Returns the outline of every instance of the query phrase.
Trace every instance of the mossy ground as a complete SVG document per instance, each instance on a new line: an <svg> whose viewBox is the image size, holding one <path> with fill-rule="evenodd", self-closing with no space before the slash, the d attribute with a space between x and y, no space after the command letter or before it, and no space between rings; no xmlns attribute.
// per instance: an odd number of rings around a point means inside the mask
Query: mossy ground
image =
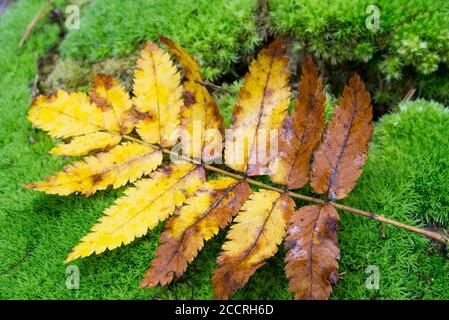
<svg viewBox="0 0 449 320"><path fill-rule="evenodd" d="M411 88L416 88L419 96L438 100L445 104L449 104L448 83L447 76L449 64L448 55L449 2L445 0L378 0L374 1L368 0L270 0L271 27L276 34L287 34L293 37L295 45L301 52L305 51L325 65L324 75L333 81L332 87L340 89L349 78L356 71L362 74L373 95L376 111L382 111L401 100Z"/></svg>
<svg viewBox="0 0 449 320"><path fill-rule="evenodd" d="M79 290L66 289L66 267L63 262L67 254L123 190L105 191L88 198L77 196L61 197L51 196L21 188L22 183L39 180L62 167L68 160L50 156L47 152L55 142L44 133L33 129L25 116L31 100L30 87L35 78L37 58L58 41L58 26L45 24L39 32L35 32L21 51L17 52L16 47L27 24L38 10L43 1L19 1L11 6L0 19L0 137L0 298L10 299L208 299L212 297L210 280L224 236L225 230L208 243L183 277L167 287L143 290L138 288L142 276L153 256L163 224L131 244L103 254L73 262L81 271L81 286ZM449 148L449 111L440 105L423 101L416 101L401 108L397 113L385 116L376 125L375 136L363 174L354 191L344 202L355 207L380 213L406 223L423 226L430 224L449 228L449 161L447 155ZM420 236L386 225L384 238L382 226L377 222L341 211L341 280L334 290L333 299L449 299L449 260L444 250ZM72 31L62 45L62 51L94 60L109 56L132 53L140 41L166 29L143 29L144 7L119 7L136 19L117 20L121 27L113 31L91 28ZM283 249L267 262L234 297L238 299L291 299L283 273ZM225 73L232 72L232 64L223 69L212 45L218 36L200 29L206 20L211 24L231 18L213 17L211 5L198 4L197 11L209 13L207 20L198 14L193 34L183 38L186 29L180 24L167 35L175 38L201 58L208 54L210 78L216 73L216 65ZM95 2L84 10L86 25L117 18L118 13ZM228 32L224 36L229 50L240 62L243 50L252 50L255 40L242 45L236 33ZM369 275L365 272L370 265L378 266L380 273L380 286L378 290L367 289L365 282ZM218 100L227 120L234 96L220 96ZM162 15L160 21L172 21ZM241 28L230 27L238 34ZM98 46L85 45L97 42ZM118 0L111 4L118 7ZM236 82L231 88L239 88Z"/></svg>

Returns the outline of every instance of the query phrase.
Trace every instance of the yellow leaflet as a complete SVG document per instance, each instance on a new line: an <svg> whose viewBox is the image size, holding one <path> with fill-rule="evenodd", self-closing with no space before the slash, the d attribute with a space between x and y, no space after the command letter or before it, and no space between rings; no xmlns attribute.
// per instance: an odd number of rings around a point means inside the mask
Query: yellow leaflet
<svg viewBox="0 0 449 320"><path fill-rule="evenodd" d="M220 130L222 126L222 118L213 99L205 88L201 85L187 80L184 84L184 105L182 109L181 116L182 133L181 140L184 155L197 159L202 159L205 161L210 161L222 154L222 136Z"/></svg>
<svg viewBox="0 0 449 320"><path fill-rule="evenodd" d="M234 221L235 223L231 228L227 235L227 240L222 247L223 251L217 260L218 267L212 280L215 286L214 293L216 298L221 299L227 299L236 290L241 287L247 282L249 278L259 267L263 265L265 260L273 256L277 251L277 247L282 241L285 235L286 229L286 222L288 218L294 210L294 202L285 194L282 195L273 191L261 190L249 196L251 197L243 206L241 211Z"/></svg>
<svg viewBox="0 0 449 320"><path fill-rule="evenodd" d="M227 165L235 170L252 175L266 174L270 163L269 154L262 151L270 149L261 142L257 143L256 139L257 135L266 136L268 142L272 130L279 129L286 115L290 97L290 88L288 84L289 73L287 70L288 58L285 54L285 46L279 38L267 48L262 50L259 54L257 60L252 62L244 80L244 85L239 94L233 114L233 123L230 129L231 134L226 134L225 151L225 161ZM257 157L259 151L262 155Z"/></svg>
<svg viewBox="0 0 449 320"><path fill-rule="evenodd" d="M49 194L67 195L75 192L79 192L86 195L90 195L111 185L115 188L125 185L128 181L133 182L144 174L148 174L157 168L162 161L162 153L150 147L135 143L125 143L125 144L117 146L107 152L101 153L95 156L86 157L83 161L76 162L72 165L66 166L64 170L46 178L45 181L25 185L25 187L42 191Z"/></svg>
<svg viewBox="0 0 449 320"><path fill-rule="evenodd" d="M208 212L212 204L216 202L217 198L216 194L223 191L237 183L237 180L227 177L221 177L217 179L209 181L201 188L203 191L198 193L194 198L190 199L186 205L181 208L179 214L173 222L169 231L170 235L173 237L177 237L181 234L188 228L197 222L196 229L198 236L207 241L219 231L219 224L223 218L218 215L215 217L215 221L212 219L203 219L199 221L199 217ZM226 203L220 202L220 208L226 205ZM222 199L226 201L230 199Z"/></svg>
<svg viewBox="0 0 449 320"><path fill-rule="evenodd" d="M277 246L282 240L285 234L286 224L285 213L282 209L284 206L278 201L281 195L276 192L262 189L250 196L250 200L245 203L241 211L235 220L236 224L231 229L227 236L228 241L224 243L223 248L225 254L229 257L236 257L242 254L246 250L251 248L257 239L258 244L246 259L246 264L252 264L260 262L268 258L277 251ZM265 235L261 237L258 235L261 231Z"/></svg>
<svg viewBox="0 0 449 320"><path fill-rule="evenodd" d="M116 134L112 134L104 132L96 132L75 137L68 143L64 144L64 143L59 144L55 147L50 150L50 153L55 155L76 156L83 156L95 151L102 151L113 147L118 144L121 140L121 136Z"/></svg>
<svg viewBox="0 0 449 320"><path fill-rule="evenodd" d="M134 123L133 122L130 115L130 111L132 106L132 101L122 85L115 79L109 76L101 74L98 74L96 77L90 93L91 100L100 108L103 113L105 129L112 131L124 133L129 133L133 128Z"/></svg>
<svg viewBox="0 0 449 320"><path fill-rule="evenodd" d="M223 120L220 114L217 106L213 98L202 83L203 81L198 63L180 46L169 39L159 35L160 40L170 47L170 52L176 55L182 65L186 81L184 83L184 105L181 112L181 125L183 130L181 139L183 154L186 156L197 159L202 159L207 162L212 160L222 154L222 136L220 131L223 124Z"/></svg>
<svg viewBox="0 0 449 320"><path fill-rule="evenodd" d="M179 136L179 132L182 89L180 85L180 76L172 62L169 55L152 42L148 42L143 50L137 63L137 68L134 75L134 104L138 110L142 113L140 121L136 124L137 130L142 139L150 143L154 143L159 144L164 147L172 147L177 141Z"/></svg>
<svg viewBox="0 0 449 320"><path fill-rule="evenodd" d="M42 96L37 97L33 102L28 113L28 118L34 126L46 131L52 136L65 138L95 132L101 130L104 124L103 117L101 110L92 103L87 95L83 93L68 93L58 89L56 94L48 97Z"/></svg>
<svg viewBox="0 0 449 320"><path fill-rule="evenodd" d="M99 254L107 249L111 250L123 244L130 244L136 237L140 237L174 212L176 206L180 205L200 187L204 180L205 173L202 167L183 162L179 162L163 168L151 174L150 178L139 181L125 192L125 196L118 199L114 205L105 210L105 214L91 230L92 232L85 236L81 241L72 251L66 259L66 263L78 258L88 256L94 253Z"/></svg>

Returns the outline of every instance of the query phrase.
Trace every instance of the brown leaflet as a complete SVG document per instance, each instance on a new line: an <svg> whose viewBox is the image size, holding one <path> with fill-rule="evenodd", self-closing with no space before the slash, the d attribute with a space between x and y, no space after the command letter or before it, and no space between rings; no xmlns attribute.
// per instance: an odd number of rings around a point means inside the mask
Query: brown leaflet
<svg viewBox="0 0 449 320"><path fill-rule="evenodd" d="M309 181L309 165L312 153L320 140L325 121L324 113L325 99L325 93L323 90L322 80L315 65L310 57L305 62L302 69L302 73L298 90L298 97L295 103L295 110L291 117L287 117L284 121L279 134L279 157L275 160L273 169L274 173L271 176L272 180L277 183L287 185L289 189L295 189L303 187Z"/></svg>
<svg viewBox="0 0 449 320"><path fill-rule="evenodd" d="M337 233L339 221L339 216L335 208L329 202L321 207L316 205L312 205L303 207L292 215L290 219L285 242L285 247L287 251L285 258L285 270L286 276L289 281L289 290L295 295L295 299L302 300L327 300L332 292L332 284L336 284L338 280L338 261L340 257L340 251L338 245Z"/></svg>
<svg viewBox="0 0 449 320"><path fill-rule="evenodd" d="M218 178L226 182L220 185L207 183L194 197L187 201L187 204L178 211L178 215L174 217L168 222L165 230L162 234L159 247L155 251L156 258L152 260L150 269L146 272L145 277L140 287L154 287L158 284L164 285L171 282L174 277L180 277L202 248L205 242L218 233L219 229L223 228L231 222L232 218L239 210L250 194L252 190L246 181L238 181L228 178Z"/></svg>
<svg viewBox="0 0 449 320"><path fill-rule="evenodd" d="M325 131L323 140L314 154L314 161L311 167L311 185L314 191L319 194L326 194L329 199L342 199L352 190L361 173L361 169L367 158L367 152L373 131L372 118L372 109L370 95L366 90L364 84L357 74L349 81L349 85L345 87L340 105L335 108L332 118Z"/></svg>

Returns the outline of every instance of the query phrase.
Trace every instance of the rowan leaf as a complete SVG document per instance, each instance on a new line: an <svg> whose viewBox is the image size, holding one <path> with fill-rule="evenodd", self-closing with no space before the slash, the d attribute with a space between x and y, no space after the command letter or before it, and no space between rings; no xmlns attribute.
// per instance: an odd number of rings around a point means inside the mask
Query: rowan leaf
<svg viewBox="0 0 449 320"><path fill-rule="evenodd" d="M104 128L104 119L101 111L96 105L91 102L89 96L83 93L68 93L58 89L57 94L47 97L41 95L34 99L28 113L28 118L35 127L47 131L51 136L64 138L86 134L96 132Z"/></svg>
<svg viewBox="0 0 449 320"><path fill-rule="evenodd" d="M170 217L150 265L140 287L154 287L167 284L182 276L207 241L234 220L217 261L217 267L212 278L215 298L226 299L248 282L249 278L275 254L286 235L285 273L296 299L328 299L338 278L339 250L337 236L339 216L332 202L304 207L295 212L295 204L291 197L321 202L317 199L292 193L287 190L301 188L309 181L314 192L326 195L328 199L342 199L352 190L361 173L373 129L370 96L359 76L354 76L344 90L341 100L323 134L325 95L321 78L310 57L303 65L294 113L287 115L290 98L288 59L283 41L279 38L262 50L250 66L233 111L232 124L225 136L225 162L227 166L245 174L241 176L206 163L222 156L223 119L202 77L198 62L180 46L167 38L160 36L160 40L167 45L183 68L184 81L168 54L150 40L141 51L134 74L133 94L129 94L118 81L107 75L97 75L89 94L58 91L54 96L40 96L33 100L28 116L33 125L58 138L71 138L51 149L50 154L80 156L96 153L70 165L41 182L32 183L23 186L50 194L67 195L78 192L88 196L109 187L118 188L130 182L134 184L111 206L68 255L66 262L110 250L130 243ZM177 161L156 170L162 163L164 154L175 155L179 138L183 155L191 158L189 162ZM287 186L285 192L271 191L279 189L246 177L268 174L273 182ZM206 182L206 169L226 175ZM264 188L252 194L249 183Z"/></svg>
<svg viewBox="0 0 449 320"><path fill-rule="evenodd" d="M140 287L154 287L158 284L164 285L171 282L174 277L180 277L202 248L205 242L217 234L219 230L223 228L231 222L232 218L240 209L251 193L251 189L246 181L240 181L227 177L221 177L204 184L194 197L187 200L185 205L180 209L177 215L171 218L161 236L160 244L155 253L156 258L152 260L150 269L146 273Z"/></svg>
<svg viewBox="0 0 449 320"><path fill-rule="evenodd" d="M89 154L93 152L108 150L116 145L120 142L122 138L120 135L104 132L96 132L74 137L69 143L60 143L55 147L51 149L49 153L54 155L75 156L81 156Z"/></svg>
<svg viewBox="0 0 449 320"><path fill-rule="evenodd" d="M335 108L332 118L325 131L323 140L317 149L314 154L314 160L311 167L311 185L314 191L319 194L326 194L329 199L342 199L352 190L361 173L361 169L367 158L367 152L372 134L373 130L372 119L372 109L370 95L366 90L364 84L357 74L349 82L349 86L345 86L342 98L339 106Z"/></svg>
<svg viewBox="0 0 449 320"><path fill-rule="evenodd" d="M230 295L243 286L254 273L257 269L265 264L265 260L271 257L277 252L279 244L283 241L285 234L287 221L289 217L294 211L295 203L288 195L266 190L261 190L250 195L250 198L243 206L242 210L235 219L235 223L231 228L227 235L227 239L222 248L222 252L217 260L218 267L215 271L212 281L214 285L214 296L218 299L228 299Z"/></svg>
<svg viewBox="0 0 449 320"><path fill-rule="evenodd" d="M181 112L181 144L184 155L198 160L202 159L205 162L210 162L216 158L221 157L223 145L221 132L223 124L223 119L219 111L216 103L204 85L198 63L180 46L169 39L159 35L160 40L168 46L171 52L175 54L178 58L183 67L185 78L184 85L184 103Z"/></svg>
<svg viewBox="0 0 449 320"><path fill-rule="evenodd" d="M298 89L298 97L295 103L295 110L291 117L287 117L284 121L282 128L279 133L279 141L278 145L279 153L273 165L271 178L273 182L285 185L290 189L295 189L303 187L309 180L309 166L313 151L320 141L322 131L324 127L325 119L324 115L325 97L325 93L323 89L322 80L319 76L318 71L311 58L307 58L302 68L302 73Z"/></svg>
<svg viewBox="0 0 449 320"><path fill-rule="evenodd" d="M287 113L290 97L290 88L288 83L289 73L287 69L288 58L285 54L285 46L282 39L278 39L260 52L257 59L251 63L249 70L245 77L243 87L240 92L233 113L233 122L225 138L225 163L233 169L251 176L269 173L269 165L271 161L270 154L272 135L272 130L275 130L277 140L277 131L281 126Z"/></svg>
<svg viewBox="0 0 449 320"><path fill-rule="evenodd" d="M125 134L129 133L133 128L134 124L131 111L132 105L132 101L125 89L119 82L119 81L107 75L102 74L98 74L95 79L94 83L89 94L92 101L100 108L103 113L105 130L119 132Z"/></svg>
<svg viewBox="0 0 449 320"><path fill-rule="evenodd" d="M175 211L176 206L180 205L197 190L204 181L205 175L203 167L183 162L178 162L162 168L151 174L149 178L142 179L135 183L134 187L127 189L124 196L116 200L115 204L104 211L105 214L91 230L72 251L66 259L66 263L81 257L85 257L94 253L98 254L103 252L107 249L111 250L124 244L128 244L136 238L144 235Z"/></svg>
<svg viewBox="0 0 449 320"><path fill-rule="evenodd" d="M289 290L295 295L295 299L320 300L327 300L332 292L332 284L336 283L338 279L338 261L340 257L340 253L338 245L337 233L339 221L339 216L335 208L329 203L322 206L312 205L303 207L292 215L289 222L285 246L287 252L285 258L285 270L286 276L289 281Z"/></svg>
<svg viewBox="0 0 449 320"><path fill-rule="evenodd" d="M71 165L65 167L64 170L46 178L45 181L25 185L25 187L42 191L49 194L68 195L75 192L79 192L85 195L90 195L94 193L98 190L103 190L112 185L114 189L125 185L128 181L133 182L138 179L143 175L151 172L157 168L162 162L162 155L161 151L155 149L138 143L125 143L105 152L94 156L90 156L81 161L78 161Z"/></svg>
<svg viewBox="0 0 449 320"><path fill-rule="evenodd" d="M180 86L180 76L172 62L169 55L153 42L149 41L140 53L140 57L137 62L137 66L134 76L134 82L133 91L135 96L134 100L134 104L136 108L141 114L136 125L137 131L144 141L151 143L158 144L164 147L170 147L177 143L179 136L180 116L180 112L182 104L182 86Z"/></svg>

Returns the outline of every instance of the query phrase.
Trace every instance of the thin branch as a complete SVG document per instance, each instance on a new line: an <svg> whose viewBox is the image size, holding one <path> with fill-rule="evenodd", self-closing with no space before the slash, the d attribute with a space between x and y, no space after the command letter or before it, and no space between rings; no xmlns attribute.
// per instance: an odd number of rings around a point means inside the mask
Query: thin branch
<svg viewBox="0 0 449 320"><path fill-rule="evenodd" d="M21 49L21 48L25 43L29 37L31 33L37 24L47 13L48 9L52 3L54 1L52 0L47 0L42 6L38 12L34 17L27 27L18 45L17 50Z"/></svg>
<svg viewBox="0 0 449 320"><path fill-rule="evenodd" d="M411 100L413 97L416 91L416 88L411 88L407 93L403 99L403 102L407 102L411 101Z"/></svg>
<svg viewBox="0 0 449 320"><path fill-rule="evenodd" d="M4 275L10 272L16 268L22 263L26 260L32 251L32 249L31 248L27 248L24 255L18 260L11 264L11 265L1 272L0 271L0 276Z"/></svg>
<svg viewBox="0 0 449 320"><path fill-rule="evenodd" d="M332 205L336 208L358 215L371 218L380 222L388 224L410 231L420 234L449 246L449 237L436 232L413 226L403 223L397 221L375 213L354 208L331 201ZM204 168L212 171L226 175L239 180L245 180L250 184L281 193L285 192L285 190L278 187L268 185L258 181L239 174L233 173L211 165L203 164L197 160L177 154L177 153L165 148L160 148L156 145L145 142L143 140L127 135L122 135L125 139L159 149L163 152L171 155L183 160L188 161L194 164L202 164ZM324 204L328 201L322 199L304 195L291 191L287 191L288 195L294 198L309 202L312 202L320 204Z"/></svg>
<svg viewBox="0 0 449 320"><path fill-rule="evenodd" d="M205 81L201 82L197 80L194 81L194 82L203 86L208 87L217 91L220 91L224 93L231 94L233 93L233 91L229 89L223 87L212 83L208 81Z"/></svg>

